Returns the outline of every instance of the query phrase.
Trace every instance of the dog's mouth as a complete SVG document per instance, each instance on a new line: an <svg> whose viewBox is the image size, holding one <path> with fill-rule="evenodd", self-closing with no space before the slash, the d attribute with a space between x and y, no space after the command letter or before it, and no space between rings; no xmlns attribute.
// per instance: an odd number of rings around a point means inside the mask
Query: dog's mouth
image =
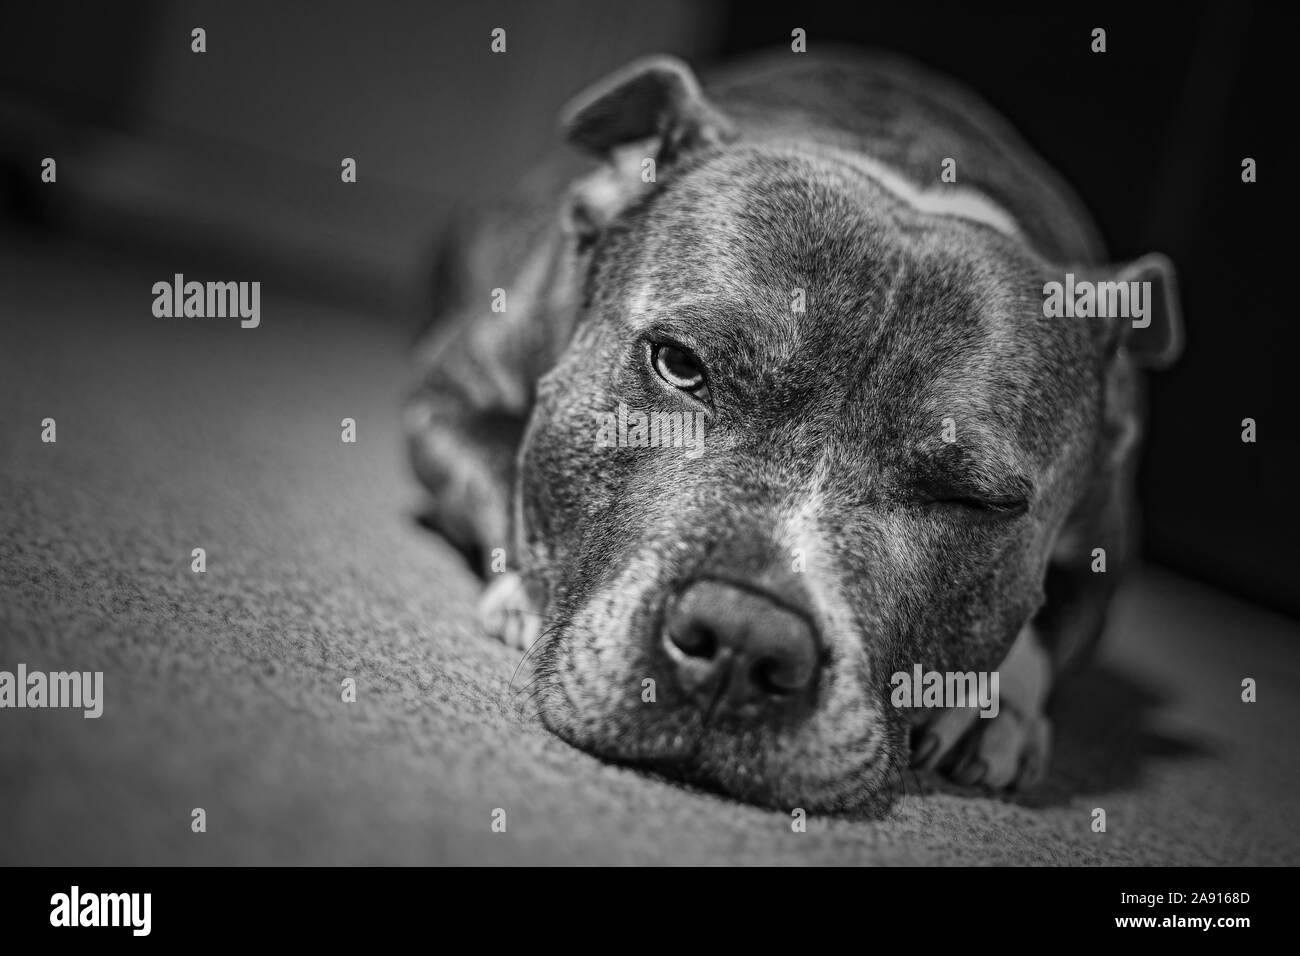
<svg viewBox="0 0 1300 956"><path fill-rule="evenodd" d="M853 667L803 631L796 615L741 599L727 605L716 590L706 589L685 600L666 600L653 612L634 616L626 633L655 635L634 641L612 639L610 629L592 627L604 614L581 614L551 635L538 660L540 716L547 727L572 744L603 759L760 806L878 815L887 809L902 784L897 769L898 741L893 741L886 720L852 676ZM768 628L753 641L737 636L759 611ZM701 633L700 618L717 625ZM718 633L719 628L735 625L731 634Z"/></svg>
<svg viewBox="0 0 1300 956"><path fill-rule="evenodd" d="M584 730L582 722L573 722L558 714L547 714L546 724L566 741L602 759L669 781L762 807L879 816L884 814L903 790L903 780L883 733L838 748L825 740L812 747L793 739L779 740L758 729L730 723L696 726L693 731L667 733L647 726L638 737L635 730L592 735Z"/></svg>

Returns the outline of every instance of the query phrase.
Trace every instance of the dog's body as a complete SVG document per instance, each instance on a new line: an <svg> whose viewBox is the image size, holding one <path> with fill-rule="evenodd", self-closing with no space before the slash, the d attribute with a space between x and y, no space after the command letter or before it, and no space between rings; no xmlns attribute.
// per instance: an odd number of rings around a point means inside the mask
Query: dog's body
<svg viewBox="0 0 1300 956"><path fill-rule="evenodd" d="M546 630L531 656L542 719L568 741L613 759L648 765L761 803L842 809L882 803L890 775L910 759L967 783L1026 785L1043 772L1050 740L1045 708L1053 682L1092 647L1133 540L1132 469L1142 412L1138 366L1168 363L1179 346L1171 270L1159 256L1108 268L1094 226L1066 188L988 108L954 85L893 58L860 55L822 61L788 53L721 75L704 96L686 67L668 58L639 62L581 97L565 119L568 138L606 162L562 191L556 179L454 241L443 265L442 312L420 353L424 377L406 412L414 464L434 499L433 521L454 543L481 556L488 628L521 647ZM999 669L1002 707L989 721L967 707L933 711L891 705L890 675L919 666L943 672ZM1044 319L1043 288L1069 271L1097 279L1150 282L1146 326L1120 318ZM605 447L598 424L617 409L699 417L708 435L698 458L677 447ZM493 574L493 552L508 559L508 573Z"/></svg>

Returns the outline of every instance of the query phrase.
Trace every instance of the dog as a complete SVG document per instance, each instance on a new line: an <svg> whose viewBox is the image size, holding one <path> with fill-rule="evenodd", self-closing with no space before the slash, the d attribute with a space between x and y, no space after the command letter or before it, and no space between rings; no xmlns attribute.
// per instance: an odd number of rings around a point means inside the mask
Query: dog
<svg viewBox="0 0 1300 956"><path fill-rule="evenodd" d="M853 813L884 813L909 765L991 790L1034 786L1049 764L1051 691L1094 647L1136 538L1133 469L1143 423L1143 369L1168 367L1181 348L1174 268L1162 255L1109 265L1096 228L1073 193L994 111L958 85L898 57L859 53L758 56L701 83L685 63L667 56L640 59L581 94L561 113L566 142L599 162L593 170L540 172L527 194L454 229L438 264L440 312L416 350L420 376L403 412L412 465L431 496L430 523L474 560L487 583L480 608L488 632L527 652L530 694L546 727L585 751L763 806ZM994 673L1001 700L990 720L963 706L898 706L891 677L923 668L938 673ZM1049 318L1047 289L1068 280L1075 287L1134 291L1133 318L1092 303ZM702 424L703 453L677 438Z"/></svg>

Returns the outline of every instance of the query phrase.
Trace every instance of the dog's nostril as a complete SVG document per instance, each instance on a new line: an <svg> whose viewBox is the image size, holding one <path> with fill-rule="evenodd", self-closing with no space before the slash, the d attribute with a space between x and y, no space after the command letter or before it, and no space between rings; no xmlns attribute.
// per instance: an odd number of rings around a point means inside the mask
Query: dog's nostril
<svg viewBox="0 0 1300 956"><path fill-rule="evenodd" d="M693 658L711 659L716 656L719 644L717 636L711 627L697 620L690 620L678 629L670 629L669 633L673 644L685 654Z"/></svg>
<svg viewBox="0 0 1300 956"><path fill-rule="evenodd" d="M789 658L770 657L758 660L751 669L751 683L765 693L778 696L798 691L808 685L810 675L799 665L799 661Z"/></svg>

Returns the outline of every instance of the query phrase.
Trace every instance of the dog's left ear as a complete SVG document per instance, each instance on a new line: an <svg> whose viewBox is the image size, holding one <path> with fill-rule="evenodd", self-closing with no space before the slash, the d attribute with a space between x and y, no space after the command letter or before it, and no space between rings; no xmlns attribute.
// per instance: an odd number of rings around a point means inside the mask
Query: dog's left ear
<svg viewBox="0 0 1300 956"><path fill-rule="evenodd" d="M605 166L576 183L570 193L565 225L583 243L591 240L626 207L649 190L657 177L688 153L735 139L734 125L705 99L696 77L685 63L670 56L643 57L604 79L577 96L561 112L561 127L568 142L605 160Z"/></svg>
<svg viewBox="0 0 1300 956"><path fill-rule="evenodd" d="M589 152L606 157L614 148L633 142L656 139L661 162L668 163L683 151L734 139L734 126L707 101L692 70L678 58L660 55L639 59L600 81L570 101L561 114L561 126L567 141Z"/></svg>
<svg viewBox="0 0 1300 956"><path fill-rule="evenodd" d="M1164 369L1173 365L1181 355L1183 344L1183 326L1175 270L1170 260L1162 254L1148 254L1132 262L1111 270L1109 274L1098 277L1104 282L1137 283L1142 292L1142 315L1134 313L1132 318L1118 318L1112 332L1111 349L1122 348L1141 366L1153 369Z"/></svg>

